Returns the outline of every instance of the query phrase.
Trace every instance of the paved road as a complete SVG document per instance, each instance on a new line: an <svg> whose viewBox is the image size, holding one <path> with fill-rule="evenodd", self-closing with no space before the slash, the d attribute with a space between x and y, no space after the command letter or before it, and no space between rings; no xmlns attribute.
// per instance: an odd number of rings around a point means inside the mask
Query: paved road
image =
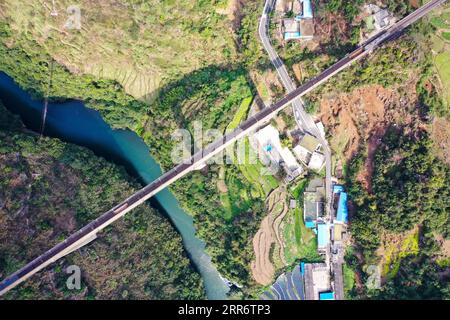
<svg viewBox="0 0 450 320"><path fill-rule="evenodd" d="M198 167L215 155L224 150L235 142L269 121L293 101L299 97L306 94L334 75L387 41L396 38L405 28L419 19L435 7L447 1L445 0L432 0L384 32L374 36L357 49L317 76L294 90L272 105L265 108L257 114L251 116L233 131L227 134L193 155L183 163L176 166L166 173L90 223L60 243L38 257L13 274L4 279L0 284L0 296L4 294L53 262L85 245L96 238L97 233L133 209L147 200L160 191Z"/></svg>
<svg viewBox="0 0 450 320"><path fill-rule="evenodd" d="M331 151L327 142L322 136L319 129L309 114L305 110L303 101L300 96L299 98L293 100L292 105L293 113L298 126L309 133L318 138L323 147L323 151L325 156L325 164L326 176L325 180L326 206L326 210L331 220L333 220L333 211L331 207L332 203L332 184L331 180L332 176L331 171ZM285 89L288 93L294 91L296 87L289 74L285 65L273 47L272 47L268 33L269 15L273 8L275 1L273 0L266 0L260 20L258 32L261 42L278 74Z"/></svg>

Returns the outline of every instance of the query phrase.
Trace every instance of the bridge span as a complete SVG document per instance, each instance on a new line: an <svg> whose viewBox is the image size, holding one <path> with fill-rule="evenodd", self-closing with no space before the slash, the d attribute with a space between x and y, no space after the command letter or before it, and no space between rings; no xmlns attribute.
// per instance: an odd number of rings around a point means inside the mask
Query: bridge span
<svg viewBox="0 0 450 320"><path fill-rule="evenodd" d="M355 50L324 71L320 74L287 94L281 99L272 105L265 108L242 123L234 130L212 143L169 171L122 202L85 226L17 271L0 282L0 296L4 294L13 288L50 264L94 240L100 231L174 182L204 164L207 160L221 152L236 141L266 123L295 100L309 92L354 62L365 56L385 42L396 38L407 27L421 18L434 8L446 2L448 0L432 0L395 24L388 29L372 37L362 44Z"/></svg>

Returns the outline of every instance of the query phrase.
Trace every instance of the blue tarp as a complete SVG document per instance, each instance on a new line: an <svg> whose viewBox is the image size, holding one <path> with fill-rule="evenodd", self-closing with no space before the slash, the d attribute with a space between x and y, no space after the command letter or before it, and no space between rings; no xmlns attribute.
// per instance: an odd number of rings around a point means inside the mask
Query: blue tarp
<svg viewBox="0 0 450 320"><path fill-rule="evenodd" d="M319 248L323 248L327 246L330 240L329 224L321 223L317 225L318 239L318 246Z"/></svg>
<svg viewBox="0 0 450 320"><path fill-rule="evenodd" d="M271 144L267 144L264 148L264 149L266 152L270 152L272 149L272 145Z"/></svg>
<svg viewBox="0 0 450 320"><path fill-rule="evenodd" d="M347 193L345 192L341 192L339 198L337 213L336 221L347 223L348 221L348 216L347 197Z"/></svg>
<svg viewBox="0 0 450 320"><path fill-rule="evenodd" d="M286 40L295 39L299 39L301 36L300 32L285 32L284 35L284 39Z"/></svg>
<svg viewBox="0 0 450 320"><path fill-rule="evenodd" d="M334 300L334 292L321 292L323 293L319 293L319 300Z"/></svg>
<svg viewBox="0 0 450 320"><path fill-rule="evenodd" d="M340 185L334 185L333 188L333 193L339 193L344 191L344 187Z"/></svg>

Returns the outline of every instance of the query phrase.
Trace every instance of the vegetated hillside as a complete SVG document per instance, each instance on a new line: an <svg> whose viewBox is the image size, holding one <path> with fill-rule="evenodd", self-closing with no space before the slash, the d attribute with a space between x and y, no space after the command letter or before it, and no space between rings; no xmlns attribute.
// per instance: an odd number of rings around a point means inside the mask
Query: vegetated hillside
<svg viewBox="0 0 450 320"><path fill-rule="evenodd" d="M227 1L198 1L180 0L174 1L138 0L116 1L106 0L90 1L86 0L74 2L69 0L55 1L56 16L51 14L53 10L52 1L25 0L20 2L13 0L5 0L0 3L0 19L7 21L14 33L34 41L60 63L76 74L88 74L107 79L114 80L124 86L126 92L137 98L150 99L164 82L208 65L220 64L234 59L235 53L232 36L229 31L231 23L227 16ZM80 29L73 18L77 18L77 13L70 8L79 9ZM30 42L20 43L28 50L34 48ZM68 22L72 24L73 28L67 27ZM9 44L14 45L15 40Z"/></svg>
<svg viewBox="0 0 450 320"><path fill-rule="evenodd" d="M64 143L56 139L44 138L40 139L37 135L24 131L21 122L7 111L0 103L0 278L4 278L59 242L136 190L139 186L126 173L123 168L117 167L83 148ZM99 234L94 242L58 261L20 285L5 296L6 299L204 299L203 283L199 275L193 268L183 248L181 238L166 219L148 205L143 205ZM80 266L82 279L80 290L69 290L65 284L69 276L66 272L67 267L73 265Z"/></svg>
<svg viewBox="0 0 450 320"><path fill-rule="evenodd" d="M59 64L55 62L53 73L53 85L48 94L51 100L64 100L70 98L84 99L89 107L99 110L107 122L117 128L129 128L137 132L150 147L153 156L167 169L172 166L171 153L176 142L171 136L175 129L184 128L192 130L194 121L200 121L205 129L217 129L223 132L230 123L240 122L246 117L246 110L239 119L233 119L239 108L248 110L254 91L244 63L238 63L234 65L213 65L196 70L188 74L180 74L161 89L157 99L149 105L137 100L126 94L121 86L116 82L88 75L75 75ZM251 169L239 168L234 165L210 165L206 171L191 173L190 178L180 180L172 188L185 209L191 213L194 217L199 236L207 242L207 248L222 275L243 285L253 285L249 268L253 254L251 240L258 227L264 211L264 201L265 195L254 182L259 177L252 177L259 167ZM0 24L0 55L3 62L0 68L11 76L24 88L33 93L36 98L41 98L46 95L49 79L51 57L45 48L22 34L15 34L7 21ZM240 31L253 34L256 29L248 29L244 23ZM220 181L225 182L226 188L219 189ZM257 9L261 3L254 1L253 3ZM249 7L248 12L255 13L253 9ZM220 174L225 169L225 175Z"/></svg>
<svg viewBox="0 0 450 320"><path fill-rule="evenodd" d="M322 118L327 125L328 132L335 154L344 164L343 177L346 181L351 203L351 232L356 251L350 250L347 260L352 269L358 273L355 289L349 295L354 298L403 299L449 299L449 257L448 253L450 206L449 197L450 169L444 156L450 148L449 142L441 140L446 134L436 132L437 126L447 128L450 111L445 101L445 79L440 79L435 57L448 49L445 45L438 50L429 51L436 46L435 29L426 17L398 40L385 46L371 56L338 75L314 93L310 100L320 104ZM374 265L379 267L382 283L381 289L376 290L365 287L372 279Z"/></svg>

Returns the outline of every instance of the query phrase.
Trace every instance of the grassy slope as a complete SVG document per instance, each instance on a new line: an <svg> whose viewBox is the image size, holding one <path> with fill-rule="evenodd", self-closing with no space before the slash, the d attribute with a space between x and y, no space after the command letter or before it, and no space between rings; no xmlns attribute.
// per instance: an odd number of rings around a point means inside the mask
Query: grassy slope
<svg viewBox="0 0 450 320"><path fill-rule="evenodd" d="M66 13L66 9L75 3L69 0L55 1L59 13L57 17L50 16L50 2L45 3L37 0L27 0L19 2L12 0L5 0L0 5L0 17L8 21L16 34L23 34L29 39L34 39L48 51L56 60L75 72L89 74L116 81L123 85L127 92L138 98L154 95L161 85L171 79L205 66L224 63L235 57L235 51L226 16L217 13L225 1L190 1L186 0L170 1L116 1L112 4L109 0L90 1L86 0L77 1L76 5L81 9L81 30L68 30L63 27L71 15Z"/></svg>
<svg viewBox="0 0 450 320"><path fill-rule="evenodd" d="M22 131L21 123L0 105L0 204L0 278L4 278L47 249L114 205L117 201L134 192L138 186L123 170L109 163L83 148L63 143L56 139L44 138L39 140L37 136ZM205 297L200 277L193 269L183 249L180 237L166 219L147 205L143 205L98 235L98 239L86 247L58 261L11 292L5 298L24 299L165 299L196 299ZM69 265L77 265L81 268L82 290L68 290L65 285L68 275L64 272Z"/></svg>
<svg viewBox="0 0 450 320"><path fill-rule="evenodd" d="M54 76L54 85L50 94L52 99L80 98L86 101L90 107L100 110L106 121L115 127L130 128L142 136L151 149L152 153L165 169L172 166L170 153L174 144L170 136L173 131L179 127L191 129L193 121L201 121L205 129L212 128L223 131L244 98L251 96L253 89L249 84L246 70L240 65L209 65L205 67L199 65L195 71L185 74L178 72L169 83L160 89L160 95L150 106L136 101L131 97L126 95L116 82L85 75L74 76L62 67L56 65ZM189 178L177 182L172 188L185 209L194 215L200 237L206 240L208 250L221 271L226 277L245 284L251 282L248 269L252 254L251 239L258 225L263 209L263 200L251 193L252 187L236 167L230 166L227 170L227 176L232 182L230 188L235 214L231 221L223 218L227 216L218 199L217 182L218 167L211 165L208 173L193 172ZM43 97L48 80L50 56L46 54L52 50L34 41L33 35L29 33L14 33L14 22L11 28L7 23L0 27L1 40L5 45L0 46L0 53L5 62L0 68L10 74L19 84L39 97ZM208 54L213 56L217 50L223 53L225 50L209 47ZM227 63L232 63L234 59L227 59ZM207 19L201 23L212 22Z"/></svg>

